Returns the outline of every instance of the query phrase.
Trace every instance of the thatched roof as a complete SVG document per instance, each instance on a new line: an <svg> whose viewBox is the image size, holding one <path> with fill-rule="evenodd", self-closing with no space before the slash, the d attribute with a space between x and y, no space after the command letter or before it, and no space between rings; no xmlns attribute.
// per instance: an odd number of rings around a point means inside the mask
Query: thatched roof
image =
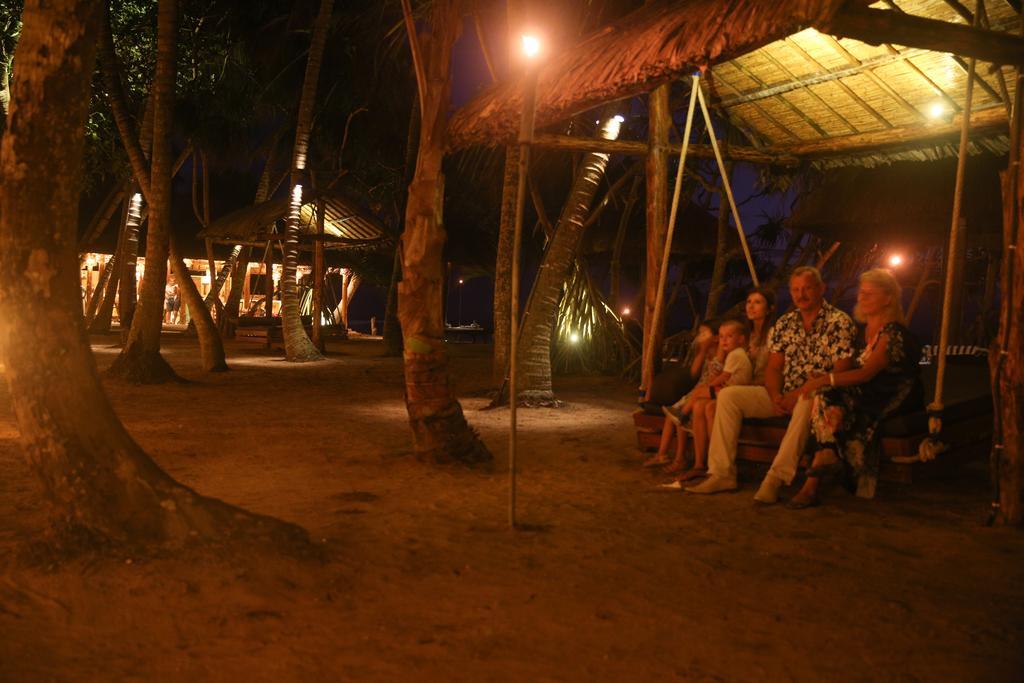
<svg viewBox="0 0 1024 683"><path fill-rule="evenodd" d="M370 211L360 206L357 201L346 195L334 192L322 195L325 203L324 240L326 249L368 248L384 244L387 240L385 227ZM281 197L235 211L215 221L200 233L200 237L231 244L261 244L280 235L280 231L275 231L275 223L286 218L290 208L290 198ZM316 234L315 206L320 195L307 192L304 197L300 220L300 248L310 249Z"/></svg>
<svg viewBox="0 0 1024 683"><path fill-rule="evenodd" d="M785 0L691 0L649 4L553 57L540 69L537 99L537 125L541 127L564 120L600 104L643 93L668 80L683 79L698 66L708 66L704 81L713 106L746 135L759 155L815 160L820 165L943 157L955 151L948 142L956 137L966 89L966 60L951 54L889 44L873 46L852 38L834 38L829 32L859 33L844 17L868 11L874 19L900 21L914 16L934 20L927 28L966 30L963 5L942 0L886 0L886 10L862 10L859 0ZM455 113L448 128L453 147L514 141L520 118L522 81L518 78L489 88ZM1013 69L979 61L972 120L977 150L1006 153L1007 104L1014 97ZM1013 9L1003 2L989 3L985 23L993 32L1014 30L1017 20ZM1017 43L1011 42L1005 53L1019 62ZM937 118L929 116L935 104L945 109ZM1002 40L1017 41L1004 33L988 33Z"/></svg>
<svg viewBox="0 0 1024 683"><path fill-rule="evenodd" d="M782 2L695 0L683 3L654 2L549 59L539 71L536 119L538 127L553 123L602 103L640 93L703 64L715 63L749 51L798 30L799 26L826 21L844 0L789 0ZM454 147L490 142L490 138L513 139L518 129L522 90L522 78L496 85L457 111L449 123L450 138Z"/></svg>
<svg viewBox="0 0 1024 683"><path fill-rule="evenodd" d="M948 159L929 163L901 162L878 168L847 167L826 172L816 187L798 201L786 223L788 227L821 235L830 240L853 242L890 240L902 243L943 243L949 234L956 168L955 160ZM983 246L989 243L999 244L1002 228L1001 202L998 177L999 165L990 157L971 158L966 168L962 205L969 245Z"/></svg>

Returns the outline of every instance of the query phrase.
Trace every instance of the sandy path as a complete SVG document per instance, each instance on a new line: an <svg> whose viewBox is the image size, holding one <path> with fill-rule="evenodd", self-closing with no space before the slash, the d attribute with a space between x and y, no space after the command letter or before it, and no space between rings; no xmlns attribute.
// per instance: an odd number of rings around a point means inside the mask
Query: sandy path
<svg viewBox="0 0 1024 683"><path fill-rule="evenodd" d="M1024 670L1024 533L980 526L986 507L984 465L965 467L952 479L882 488L879 501L863 502L837 492L823 508L800 513L751 507L752 472L742 493L709 499L651 492L652 478L639 467L629 418L631 386L606 378L568 378L558 382L566 409L522 411L521 517L536 530L511 533L505 527L506 410L482 411L489 366L486 347L454 346L458 385L469 419L497 455L493 472L425 466L411 458L398 359L379 359L375 342L347 342L327 363L292 366L244 345L230 346L232 373L202 377L190 341L168 339L168 360L195 384L160 387L108 386L118 412L134 436L170 473L202 492L301 524L328 549L326 563L205 551L164 558L93 555L52 567L27 564L18 549L43 532L45 511L19 449L5 386L0 396L0 680L467 680L1020 681ZM101 367L110 362L112 351L96 346Z"/></svg>

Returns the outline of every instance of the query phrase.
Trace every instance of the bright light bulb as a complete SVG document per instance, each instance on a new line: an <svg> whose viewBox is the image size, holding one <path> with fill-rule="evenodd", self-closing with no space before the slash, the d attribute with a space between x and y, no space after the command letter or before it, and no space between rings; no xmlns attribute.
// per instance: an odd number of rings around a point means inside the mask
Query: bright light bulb
<svg viewBox="0 0 1024 683"><path fill-rule="evenodd" d="M292 199L297 202L301 201L302 195L302 188L301 184L296 184L293 189L292 194Z"/></svg>
<svg viewBox="0 0 1024 683"><path fill-rule="evenodd" d="M620 115L616 115L615 117L614 115L614 120L621 124L625 121L624 117Z"/></svg>
<svg viewBox="0 0 1024 683"><path fill-rule="evenodd" d="M903 257L898 254L893 254L888 260L889 265L892 267L900 267L903 263Z"/></svg>
<svg viewBox="0 0 1024 683"><path fill-rule="evenodd" d="M631 312L630 308L627 307L622 309L622 315L625 316L629 316Z"/></svg>
<svg viewBox="0 0 1024 683"><path fill-rule="evenodd" d="M579 339L579 335L574 332L569 335L569 339L570 343L574 344L578 343Z"/></svg>
<svg viewBox="0 0 1024 683"><path fill-rule="evenodd" d="M464 282L464 280L460 278L458 282L459 285L462 285Z"/></svg>
<svg viewBox="0 0 1024 683"><path fill-rule="evenodd" d="M930 117L934 119L938 119L942 117L946 112L946 108L944 104L939 102L936 102L931 105L928 112Z"/></svg>
<svg viewBox="0 0 1024 683"><path fill-rule="evenodd" d="M539 39L534 36L524 34L522 37L522 44L523 52L526 57L531 59L540 53L541 45Z"/></svg>

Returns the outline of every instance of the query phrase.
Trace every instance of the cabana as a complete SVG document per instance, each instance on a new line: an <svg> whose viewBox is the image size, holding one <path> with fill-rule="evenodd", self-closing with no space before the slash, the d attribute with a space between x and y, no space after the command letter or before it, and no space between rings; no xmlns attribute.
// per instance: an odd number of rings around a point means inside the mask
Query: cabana
<svg viewBox="0 0 1024 683"><path fill-rule="evenodd" d="M369 208L347 193L332 191L323 193L307 192L300 210L298 251L300 260L305 253L313 267L313 286L311 311L318 311L323 300L322 291L326 265L347 266L355 254L389 247L392 242L384 225ZM200 232L200 237L215 243L232 245L237 253L244 247L263 249L264 273L272 273L275 247L283 254L284 231L278 227L289 216L290 198L282 197L237 210L213 222ZM348 304L358 285L358 278L343 266L339 307L346 324ZM257 325L240 332L243 337L265 339L272 343L274 335ZM263 276L265 301L273 301L274 284L271 277ZM320 315L312 315L311 333L317 339L320 335ZM267 319L271 318L272 306L266 306Z"/></svg>
<svg viewBox="0 0 1024 683"><path fill-rule="evenodd" d="M531 144L552 148L645 156L647 160L647 255L662 253L668 229L668 159L673 150L669 83L700 69L704 96L720 120L743 133L749 143L723 149L725 159L775 167L871 166L901 160L938 159L982 150L1018 158L1020 137L1009 125L1015 102L1019 102L1017 68L1024 62L1024 40L1008 32L1020 29L1019 2L979 2L972 11L956 0L888 0L876 7L856 0L770 2L762 0L652 2L545 61L535 73L497 84L458 110L448 123L453 147L515 142L524 102L535 100L536 135ZM1006 260L997 383L1013 395L996 414L995 460L1003 517L1016 522L1021 519L1019 463L1023 455L1018 430L1024 405L1020 396L1021 308L1019 253ZM565 136L555 125L601 104L647 93L649 120L647 140L604 140ZM1003 190L1008 245L1018 241L1020 183L1010 176ZM652 306L664 271L647 268L644 339L662 334ZM957 170L950 215L959 212L962 167ZM716 152L709 145L690 143L689 154L709 158ZM654 353L644 352L644 382L649 382L654 365ZM536 79L535 97L525 87Z"/></svg>

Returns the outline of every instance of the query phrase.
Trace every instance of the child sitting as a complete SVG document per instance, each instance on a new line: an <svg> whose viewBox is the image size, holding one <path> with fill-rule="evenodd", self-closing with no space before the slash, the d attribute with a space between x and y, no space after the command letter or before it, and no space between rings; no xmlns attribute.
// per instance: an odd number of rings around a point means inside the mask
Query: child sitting
<svg viewBox="0 0 1024 683"><path fill-rule="evenodd" d="M715 398L716 392L727 386L747 384L752 380L753 368L746 349L749 337L748 327L743 320L727 320L719 326L717 353L706 360L700 383L689 393L672 406L663 408L667 418L663 429L661 453L666 450L674 428L677 442L676 457L667 469L667 473L678 473L683 471L686 435L683 424L689 415L693 434L695 457L693 467L667 486L678 489L681 481L687 481L704 476L707 470L707 455L711 426L710 419L714 412L707 410L708 406Z"/></svg>

